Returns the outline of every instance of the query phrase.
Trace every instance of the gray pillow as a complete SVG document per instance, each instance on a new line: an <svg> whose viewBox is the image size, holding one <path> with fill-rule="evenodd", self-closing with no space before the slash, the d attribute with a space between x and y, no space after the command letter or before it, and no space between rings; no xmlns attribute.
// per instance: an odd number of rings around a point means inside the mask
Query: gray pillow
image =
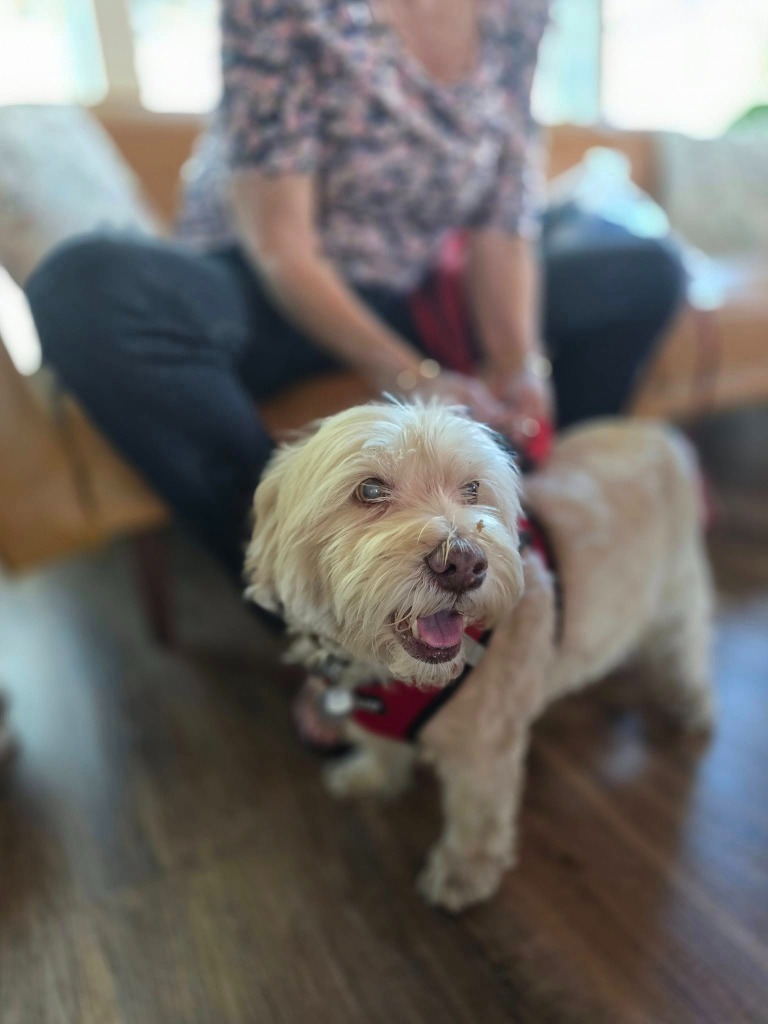
<svg viewBox="0 0 768 1024"><path fill-rule="evenodd" d="M694 139L671 133L660 133L656 136L658 149L661 199L674 229L693 245L711 255L765 254L768 250L768 132L755 130L713 139Z"/></svg>
<svg viewBox="0 0 768 1024"><path fill-rule="evenodd" d="M156 234L160 224L143 199L136 179L106 132L91 114L81 108L20 105L0 106L0 262L21 286L40 260L59 242L73 235L103 228L124 229Z"/></svg>

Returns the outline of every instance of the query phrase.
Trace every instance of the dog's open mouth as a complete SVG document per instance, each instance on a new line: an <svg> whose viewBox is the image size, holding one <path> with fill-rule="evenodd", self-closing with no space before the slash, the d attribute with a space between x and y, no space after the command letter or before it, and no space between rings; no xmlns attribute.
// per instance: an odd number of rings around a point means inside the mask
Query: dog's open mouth
<svg viewBox="0 0 768 1024"><path fill-rule="evenodd" d="M415 619L411 628L396 628L396 633L401 644L410 655L416 659L430 663L441 663L453 660L460 652L464 627L464 618L460 613L452 610L444 610L431 615Z"/></svg>

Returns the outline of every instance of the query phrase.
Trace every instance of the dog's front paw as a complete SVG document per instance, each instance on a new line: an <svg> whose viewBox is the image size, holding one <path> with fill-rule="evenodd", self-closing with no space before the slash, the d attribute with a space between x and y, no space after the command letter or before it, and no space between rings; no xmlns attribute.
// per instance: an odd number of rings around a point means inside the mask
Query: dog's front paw
<svg viewBox="0 0 768 1024"><path fill-rule="evenodd" d="M441 843L434 847L418 880L418 889L425 899L431 904L452 912L458 912L472 905L485 901L496 891L505 872L513 864L513 857L502 858L491 854L478 854L467 856L450 850Z"/></svg>
<svg viewBox="0 0 768 1024"><path fill-rule="evenodd" d="M716 708L713 690L709 687L703 687L697 692L693 692L687 701L682 702L675 717L676 724L681 731L694 736L707 737L714 731L716 724Z"/></svg>
<svg viewBox="0 0 768 1024"><path fill-rule="evenodd" d="M714 730L716 723L716 707L714 691L708 683L704 682L672 690L664 695L660 708L662 722L675 731L695 738L707 739Z"/></svg>
<svg viewBox="0 0 768 1024"><path fill-rule="evenodd" d="M410 776L410 770L394 761L391 762L364 749L353 752L339 761L328 765L324 771L324 781L329 791L335 796L341 798L372 796L388 799L392 799L400 795L407 786Z"/></svg>

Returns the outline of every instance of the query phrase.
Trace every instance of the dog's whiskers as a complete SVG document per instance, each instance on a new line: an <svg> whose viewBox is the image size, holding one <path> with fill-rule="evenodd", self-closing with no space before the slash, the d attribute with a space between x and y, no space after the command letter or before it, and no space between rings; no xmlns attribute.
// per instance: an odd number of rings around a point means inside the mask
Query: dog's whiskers
<svg viewBox="0 0 768 1024"><path fill-rule="evenodd" d="M437 516L432 516L425 522L420 531L417 538L417 544L420 544L425 530L441 517Z"/></svg>

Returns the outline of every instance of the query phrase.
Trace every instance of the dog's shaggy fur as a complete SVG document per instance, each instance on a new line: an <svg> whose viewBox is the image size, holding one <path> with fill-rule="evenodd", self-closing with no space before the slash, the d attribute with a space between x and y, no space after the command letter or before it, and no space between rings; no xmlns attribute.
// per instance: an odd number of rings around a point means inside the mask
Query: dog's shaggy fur
<svg viewBox="0 0 768 1024"><path fill-rule="evenodd" d="M311 436L278 450L255 495L255 532L247 555L248 597L285 616L300 658L311 667L331 655L348 665L340 685L353 686L367 679L401 678L420 686L444 686L463 669L463 651L436 652L448 660L423 657L411 640L429 617L454 612L495 629L488 652L457 695L427 724L416 747L380 739L349 725L357 752L329 769L328 784L335 794L395 793L405 786L418 755L433 765L443 787L445 826L419 882L427 899L454 911L490 896L514 858L516 813L531 722L556 698L598 679L631 658L643 664L661 705L685 728L707 728L712 720L712 696L708 672L711 589L701 536L699 499L694 461L682 439L660 426L610 420L570 432L559 442L547 468L523 482L491 432L448 406L392 404L360 406L323 421ZM437 586L425 560L443 544L446 552L463 544L483 551L489 567L481 586L458 593ZM526 506L543 522L556 552L565 605L561 636L556 637L557 613L553 582L537 553L519 551L518 522L522 489ZM359 488L370 479L383 483L382 491Z"/></svg>

